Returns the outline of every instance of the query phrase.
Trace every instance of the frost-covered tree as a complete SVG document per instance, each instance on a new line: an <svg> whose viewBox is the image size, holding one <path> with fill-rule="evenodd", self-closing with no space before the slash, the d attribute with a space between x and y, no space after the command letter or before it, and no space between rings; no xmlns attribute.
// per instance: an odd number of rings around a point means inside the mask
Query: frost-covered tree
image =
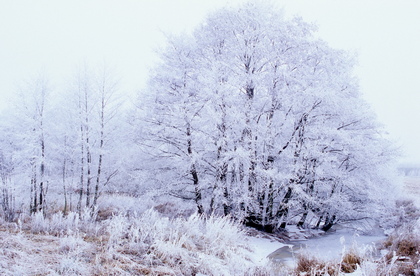
<svg viewBox="0 0 420 276"><path fill-rule="evenodd" d="M202 119L201 113L206 103L206 99L202 97L200 89L197 85L199 81L196 69L198 65L193 57L195 48L181 39L172 41L164 57L169 62L161 66L150 85L149 89L155 92L154 97L149 99L151 108L145 119L145 125L149 126L147 130L147 139L140 142L147 148L152 148L154 164L161 169L167 171L166 178L170 174L172 193L178 197L194 199L199 213L204 213L203 200L204 181L202 173L204 167L202 154L206 152L206 143L207 135L203 132L203 128L206 124Z"/></svg>
<svg viewBox="0 0 420 276"><path fill-rule="evenodd" d="M27 202L31 213L41 211L45 214L47 206L46 198L49 186L50 168L50 161L48 158L49 149L47 145L50 137L50 122L48 118L49 106L49 96L50 90L48 82L45 77L40 77L24 82L16 94L16 101L12 103L10 108L3 113L3 122L1 126L2 134L2 166L2 182L5 187L10 187L11 183L20 183L19 193L30 191ZM5 190L3 199L7 198Z"/></svg>
<svg viewBox="0 0 420 276"><path fill-rule="evenodd" d="M389 186L388 180L380 177L382 167L387 165L391 155L388 143L382 137L369 108L360 97L356 80L352 73L353 59L348 53L333 49L314 35L315 27L297 18L287 20L270 6L247 4L235 9L222 9L212 14L191 36L170 38L168 45L161 55L161 62L151 77L147 91L152 99L147 102L148 111L144 117L145 122L140 144L149 149L152 159L150 169L159 171L155 180L164 183L165 189L178 196L195 200L198 212L218 212L244 220L247 224L270 231L281 228L292 222L300 226L311 225L327 230L338 221L358 219L371 215L370 209L377 201L377 189Z"/></svg>
<svg viewBox="0 0 420 276"><path fill-rule="evenodd" d="M103 189L115 175L118 169L115 156L120 156L114 149L114 145L120 141L119 137L123 135L118 127L120 101L117 94L117 82L109 69L105 66L100 70L92 72L86 67L77 74L72 86L62 99L68 103L63 110L67 115L60 132L63 157L68 156L62 160L63 176L63 182L68 178L77 178L78 187L73 187L78 197L76 209L80 213L84 207L95 208L99 197ZM63 184L63 190L67 187ZM66 177L67 172L71 174Z"/></svg>
<svg viewBox="0 0 420 276"><path fill-rule="evenodd" d="M16 151L15 145L10 138L9 134L10 134L9 130L3 123L0 127L3 134L0 138L0 200L1 210L3 218L7 221L11 221L15 218L16 200L16 187L14 187L14 183L13 178L16 172L17 168L16 169L17 163L14 155L15 149Z"/></svg>
<svg viewBox="0 0 420 276"><path fill-rule="evenodd" d="M100 196L108 184L112 182L122 164L125 132L123 128L125 124L125 117L120 108L122 104L115 75L105 66L100 70L91 73L87 68L79 71L71 86L51 91L48 81L42 77L23 83L10 107L1 113L0 129L0 201L3 216L8 220L12 220L16 209L27 210L31 213L42 212L45 216L52 205L51 210L61 209L65 213L76 210L81 213L84 208L97 209ZM129 181L122 180L125 186Z"/></svg>

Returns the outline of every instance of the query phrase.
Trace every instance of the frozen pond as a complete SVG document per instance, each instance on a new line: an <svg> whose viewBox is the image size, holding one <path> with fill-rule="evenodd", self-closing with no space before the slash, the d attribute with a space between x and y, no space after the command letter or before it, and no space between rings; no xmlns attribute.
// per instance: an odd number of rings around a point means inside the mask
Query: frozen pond
<svg viewBox="0 0 420 276"><path fill-rule="evenodd" d="M317 237L305 240L297 240L288 242L283 246L273 252L268 256L271 260L288 264L293 264L298 254L304 253L310 256L313 256L317 258L327 260L340 259L343 253L354 248L358 250L358 252L367 250L374 251L375 245L383 240L387 237L381 233L376 233L372 235L358 234L356 230L342 229L334 232Z"/></svg>

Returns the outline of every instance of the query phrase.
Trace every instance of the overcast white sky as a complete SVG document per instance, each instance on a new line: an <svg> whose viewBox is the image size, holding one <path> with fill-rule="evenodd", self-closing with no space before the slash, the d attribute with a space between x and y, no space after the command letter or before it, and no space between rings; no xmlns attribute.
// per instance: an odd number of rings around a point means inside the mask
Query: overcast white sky
<svg viewBox="0 0 420 276"><path fill-rule="evenodd" d="M63 89L64 84L80 64L85 62L93 66L105 62L116 68L126 93L131 96L144 85L149 69L156 59L154 50L164 43L164 33L177 33L191 30L202 21L207 13L225 5L235 5L243 0L114 0L62 0L0 0L0 110L5 107L9 98L15 93L20 82L24 79L32 78L40 73L47 76L55 89ZM359 65L356 72L359 77L363 94L391 135L401 145L406 156L404 160L420 163L420 75L420 0L393 1L389 0L272 0L271 3L284 8L286 15L301 15L305 21L317 23L319 30L318 34L333 47L359 52Z"/></svg>

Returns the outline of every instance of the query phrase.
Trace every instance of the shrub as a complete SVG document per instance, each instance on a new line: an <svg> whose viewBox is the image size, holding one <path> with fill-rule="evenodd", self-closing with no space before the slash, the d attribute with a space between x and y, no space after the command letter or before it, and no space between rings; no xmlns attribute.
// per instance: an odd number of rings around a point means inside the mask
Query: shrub
<svg viewBox="0 0 420 276"><path fill-rule="evenodd" d="M56 271L61 275L87 275L91 274L89 269L86 264L74 257L66 256L60 260L59 267Z"/></svg>
<svg viewBox="0 0 420 276"><path fill-rule="evenodd" d="M92 212L91 208L85 208L80 216L75 212L70 212L66 215L61 212L61 211L53 214L46 218L41 211L31 215L30 224L29 223L31 233L46 233L56 235L56 236L74 232L82 231L86 233L94 233L98 231L97 224L93 223L96 217L96 212Z"/></svg>
<svg viewBox="0 0 420 276"><path fill-rule="evenodd" d="M173 275L193 275L201 273L208 275L243 275L257 267L250 259L250 251L246 243L246 236L240 225L227 217L205 217L194 214L188 218L179 217L171 219L160 216L158 212L151 209L136 218L129 219L123 216L117 216L108 221L107 231L109 235L108 248L113 248L112 252L114 260L121 253L133 255L144 263L149 265L150 269L157 269L162 266L168 267Z"/></svg>
<svg viewBox="0 0 420 276"><path fill-rule="evenodd" d="M361 265L362 259L356 252L352 251L348 252L343 256L341 263L341 271L345 273L351 273L355 271L356 271L357 267Z"/></svg>
<svg viewBox="0 0 420 276"><path fill-rule="evenodd" d="M297 261L295 272L296 275L305 275L318 276L329 275L333 276L338 275L338 265L332 263L326 262L316 258L307 256L308 255L299 255Z"/></svg>
<svg viewBox="0 0 420 276"><path fill-rule="evenodd" d="M417 223L419 221L407 225L398 229L391 235L388 238L383 244L384 248L388 250L388 252L381 261L378 266L377 275L420 275L420 235Z"/></svg>

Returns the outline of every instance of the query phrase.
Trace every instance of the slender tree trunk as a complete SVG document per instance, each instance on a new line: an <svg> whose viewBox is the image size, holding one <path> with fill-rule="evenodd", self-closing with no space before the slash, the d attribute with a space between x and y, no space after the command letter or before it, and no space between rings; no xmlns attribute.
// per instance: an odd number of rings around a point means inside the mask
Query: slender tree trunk
<svg viewBox="0 0 420 276"><path fill-rule="evenodd" d="M90 207L90 200L91 194L90 190L91 186L91 178L92 180L91 173L91 167L92 157L90 149L89 130L88 126L86 125L86 172L87 173L86 178L86 207ZM87 124L88 123L88 119L86 117L86 124Z"/></svg>
<svg viewBox="0 0 420 276"><path fill-rule="evenodd" d="M64 202L64 206L63 213L66 214L67 214L68 210L67 190L66 183L66 159L64 159L63 163L62 178L63 188Z"/></svg>
<svg viewBox="0 0 420 276"><path fill-rule="evenodd" d="M303 227L304 223L305 224L307 216L308 216L308 210L307 205L305 202L303 205L304 211L301 218L297 224L298 227Z"/></svg>
<svg viewBox="0 0 420 276"><path fill-rule="evenodd" d="M193 178L193 181L195 189L195 200L199 214L203 214L204 213L204 209L201 202L202 198L201 189L200 191L199 185L199 181L198 176L195 165L194 163L191 168L191 174Z"/></svg>
<svg viewBox="0 0 420 276"><path fill-rule="evenodd" d="M203 214L204 210L203 206L201 202L202 198L201 190L199 186L199 181L198 174L195 163L194 162L191 166L190 171L193 181L195 196L195 200L199 214ZM187 139L187 151L190 157L192 157L192 152L193 154L192 148L191 133L191 129L189 123L187 126L187 131L186 133L188 138Z"/></svg>
<svg viewBox="0 0 420 276"><path fill-rule="evenodd" d="M324 225L323 224L322 230L326 232L326 231L330 230L333 225L335 224L336 216L334 215L333 214L330 218L329 214L327 214Z"/></svg>
<svg viewBox="0 0 420 276"><path fill-rule="evenodd" d="M265 210L265 220L264 224L269 225L270 223L271 225L273 220L274 200L274 183L272 179L271 178L268 187L266 192L265 190L264 198Z"/></svg>
<svg viewBox="0 0 420 276"><path fill-rule="evenodd" d="M276 214L276 218L279 220L283 219L283 221L280 225L280 228L285 229L286 225L286 218L288 214L289 210L288 203L292 196L292 192L293 190L290 186L295 182L292 180L282 201Z"/></svg>
<svg viewBox="0 0 420 276"><path fill-rule="evenodd" d="M66 180L67 160L67 156L64 156L63 160L62 171L62 182L63 186L64 204L63 213L67 215L68 209L67 193ZM65 136L64 139L64 149L67 149L67 136Z"/></svg>
<svg viewBox="0 0 420 276"><path fill-rule="evenodd" d="M103 150L104 144L104 138L105 118L105 101L104 94L102 94L101 103L101 113L100 118L101 122L100 141L99 149L98 166L96 180L94 196L93 204L92 208L95 208L97 204L97 201L99 197L99 191L100 181L102 169Z"/></svg>
<svg viewBox="0 0 420 276"><path fill-rule="evenodd" d="M311 178L309 179L306 194L311 198L314 196L313 193L314 190L316 173L315 172L317 161L316 159L311 159L310 161L306 160L307 166L304 174ZM303 207L304 211L300 220L297 225L299 227L303 227L305 223L310 209L312 204L309 202L303 202Z"/></svg>
<svg viewBox="0 0 420 276"><path fill-rule="evenodd" d="M90 207L90 200L91 194L90 190L91 182L91 156L90 152L89 147L86 147L87 154L86 159L86 164L87 168L86 173L87 173L86 178L86 207Z"/></svg>
<svg viewBox="0 0 420 276"><path fill-rule="evenodd" d="M31 161L32 172L31 175L31 186L30 190L31 194L30 211L31 213L35 213L37 210L38 206L37 202L38 197L37 188L37 167L33 158Z"/></svg>
<svg viewBox="0 0 420 276"><path fill-rule="evenodd" d="M40 211L42 211L45 217L46 213L46 199L45 197L46 193L44 185L45 177L45 145L44 136L42 132L41 137L41 155L40 174L40 184L39 199ZM42 123L41 121L41 125L42 127Z"/></svg>
<svg viewBox="0 0 420 276"><path fill-rule="evenodd" d="M96 180L95 189L94 197L93 202L92 208L95 208L97 204L97 201L99 197L99 193L100 179L102 167L102 154L99 154L98 167ZM102 144L102 141L101 142Z"/></svg>
<svg viewBox="0 0 420 276"><path fill-rule="evenodd" d="M80 180L78 192L79 192L79 197L77 207L77 211L79 215L81 215L82 207L83 194L84 184L84 161L85 157L84 152L84 134L83 125L81 125L81 151L80 170Z"/></svg>
<svg viewBox="0 0 420 276"><path fill-rule="evenodd" d="M323 216L322 214L319 218L317 223L315 227L317 229L319 229L319 227L322 221L323 217Z"/></svg>
<svg viewBox="0 0 420 276"><path fill-rule="evenodd" d="M223 207L224 215L227 216L231 214L231 210L232 208L230 204L229 203L230 198L229 193L228 187L224 186L223 189L223 194L224 198ZM225 184L226 186L226 183Z"/></svg>

